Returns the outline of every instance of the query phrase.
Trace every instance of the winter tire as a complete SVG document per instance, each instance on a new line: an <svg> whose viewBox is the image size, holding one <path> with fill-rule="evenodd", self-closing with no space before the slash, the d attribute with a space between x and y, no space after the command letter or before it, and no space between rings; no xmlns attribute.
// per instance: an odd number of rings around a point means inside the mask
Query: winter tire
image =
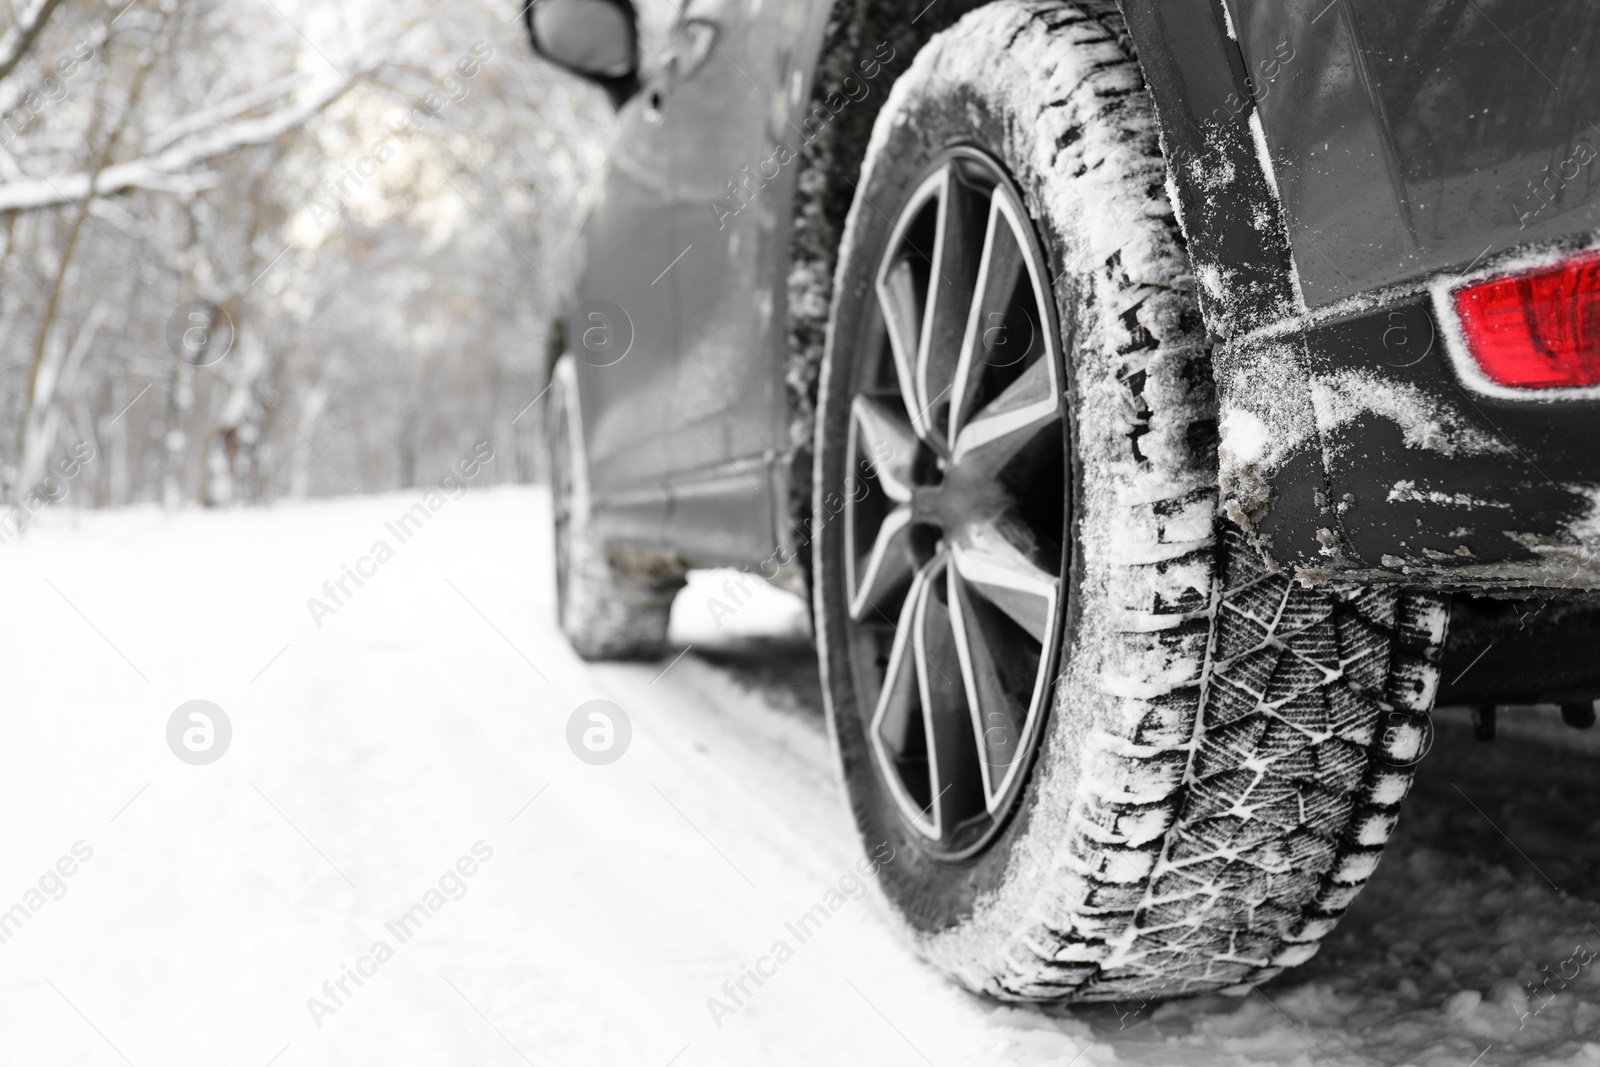
<svg viewBox="0 0 1600 1067"><path fill-rule="evenodd" d="M1376 865L1424 742L1445 618L1440 602L1384 589L1303 587L1271 571L1219 517L1213 395L1208 347L1179 230L1167 199L1151 106L1114 4L998 0L933 39L896 84L875 126L842 245L820 390L815 477L815 602L829 723L854 816L868 849L894 848L878 879L922 952L971 990L1014 1000L1098 1000L1197 993L1258 982L1311 957Z"/></svg>
<svg viewBox="0 0 1600 1067"><path fill-rule="evenodd" d="M557 361L550 395L547 424L549 439L558 618L560 626L575 652L585 660L656 658L666 647L669 614L674 594L683 584L683 570L644 558L629 559L625 568L592 536L591 505L574 359L569 353Z"/></svg>

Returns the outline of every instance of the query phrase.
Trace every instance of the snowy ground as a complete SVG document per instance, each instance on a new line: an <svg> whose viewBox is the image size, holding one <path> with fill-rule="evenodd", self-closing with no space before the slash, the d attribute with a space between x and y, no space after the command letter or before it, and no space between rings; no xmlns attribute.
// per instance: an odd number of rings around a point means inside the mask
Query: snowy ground
<svg viewBox="0 0 1600 1067"><path fill-rule="evenodd" d="M704 608L722 577L699 579L678 602L675 629L694 650L674 664L590 667L574 659L553 628L544 496L531 490L475 490L446 505L317 628L305 602L361 558L415 497L394 496L221 513L52 513L0 550L0 642L9 679L0 763L0 910L20 903L29 917L0 946L0 1063L38 1065L566 1064L679 1065L1256 1064L1600 1064L1600 930L1593 757L1553 758L1528 739L1480 746L1446 722L1397 841L1366 894L1317 960L1249 996L1047 1013L998 1007L961 994L908 955L877 898L848 899L812 939L797 945L784 924L851 881L856 852L833 779L800 603L772 590L716 631ZM166 722L178 704L200 697L224 708L235 731L227 754L207 767L181 763L167 747ZM627 710L634 741L617 763L591 767L568 750L566 720L579 703L600 697ZM713 1020L706 1002L784 939L795 951L731 1016ZM387 926L420 901L429 918L403 942Z"/></svg>

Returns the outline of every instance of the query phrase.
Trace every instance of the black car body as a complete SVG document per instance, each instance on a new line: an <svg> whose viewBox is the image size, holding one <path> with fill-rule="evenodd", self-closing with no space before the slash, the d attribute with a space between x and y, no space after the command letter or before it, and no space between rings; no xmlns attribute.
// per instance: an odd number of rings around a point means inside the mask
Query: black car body
<svg viewBox="0 0 1600 1067"><path fill-rule="evenodd" d="M861 832L902 834L921 863L888 889L931 955L970 988L1002 997L1095 999L1245 987L1310 958L1375 865L1429 736L1428 708L1438 699L1487 706L1557 701L1573 725L1591 725L1600 682L1600 226L1600 12L1547 0L913 0L690 0L658 71L641 81L620 44L598 81L621 107L611 166L584 231L564 326L556 521L559 559L575 559L576 529L609 597L566 628L594 658L636 647L627 619L650 614L659 645L675 582L688 567L741 566L814 593L831 725ZM538 0L528 16L536 50L560 59L593 43L540 12L607 11L618 43L634 30L628 0ZM985 792L946 835L939 760L989 760L1005 747L1004 802ZM1062 349L1003 370L979 313L1062 341ZM876 602L880 562L903 554L898 624ZM1006 434L1035 434L978 475L960 465ZM1026 834L1078 848L1052 883ZM972 294L952 312L943 250L964 240L971 257L947 261ZM896 442L912 454L860 463L864 503L852 510L856 457ZM990 255L1014 274L991 302ZM1058 917L1036 926L1035 899L1054 899Z"/></svg>
<svg viewBox="0 0 1600 1067"><path fill-rule="evenodd" d="M1600 227L1600 21L1584 9L1560 3L1195 0L1126 0L1129 31L1158 109L1171 183L1218 351L1219 423L1226 429L1258 422L1280 440L1287 422L1310 424L1269 457L1222 450L1231 511L1273 560L1311 579L1346 577L1511 593L1599 587L1600 387L1504 390L1474 375L1448 295L1456 286L1579 254ZM625 99L609 175L584 231L570 307L604 299L626 312L634 345L623 365L581 367L591 476L607 538L705 565L755 565L796 546L808 455L806 337L824 324L829 248L871 119L919 39L954 20L965 6L944 0L899 27L893 6L800 2L763 6L693 0L657 79ZM1318 403L1359 407L1360 395L1389 390L1407 398L1381 409L1316 413ZM1427 448L1428 422L1480 448ZM568 340L610 325L591 309L567 325Z"/></svg>

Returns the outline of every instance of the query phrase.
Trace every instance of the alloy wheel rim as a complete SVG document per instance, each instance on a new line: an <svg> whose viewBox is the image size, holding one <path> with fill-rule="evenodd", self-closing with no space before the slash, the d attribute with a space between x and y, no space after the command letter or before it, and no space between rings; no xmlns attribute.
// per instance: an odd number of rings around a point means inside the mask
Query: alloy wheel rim
<svg viewBox="0 0 1600 1067"><path fill-rule="evenodd" d="M955 147L932 162L896 217L874 274L862 366L849 412L844 533L848 629L868 744L901 817L930 853L953 861L971 857L992 839L1015 806L1048 709L1068 573L1067 420L1057 327L1045 261L1019 194L996 161L975 149Z"/></svg>

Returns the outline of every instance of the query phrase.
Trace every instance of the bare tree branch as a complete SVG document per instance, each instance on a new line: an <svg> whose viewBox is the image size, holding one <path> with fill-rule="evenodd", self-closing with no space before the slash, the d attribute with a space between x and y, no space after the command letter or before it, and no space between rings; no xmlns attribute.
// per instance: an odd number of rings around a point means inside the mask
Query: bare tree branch
<svg viewBox="0 0 1600 1067"><path fill-rule="evenodd" d="M318 77L299 101L265 116L227 122L184 136L169 149L142 158L108 166L95 175L82 172L0 183L0 212L30 210L87 200L94 196L109 196L134 188L171 189L176 179L193 166L246 147L267 144L303 124L344 95L353 86L340 75ZM366 73L378 62L374 60L358 73Z"/></svg>
<svg viewBox="0 0 1600 1067"><path fill-rule="evenodd" d="M304 80L302 74L289 74L216 105L191 114L176 122L151 138L147 145L148 151L160 151L177 142L218 123L227 121L288 94Z"/></svg>
<svg viewBox="0 0 1600 1067"><path fill-rule="evenodd" d="M17 22L0 35L0 80L6 78L27 55L48 21L62 0L30 0L18 14Z"/></svg>

